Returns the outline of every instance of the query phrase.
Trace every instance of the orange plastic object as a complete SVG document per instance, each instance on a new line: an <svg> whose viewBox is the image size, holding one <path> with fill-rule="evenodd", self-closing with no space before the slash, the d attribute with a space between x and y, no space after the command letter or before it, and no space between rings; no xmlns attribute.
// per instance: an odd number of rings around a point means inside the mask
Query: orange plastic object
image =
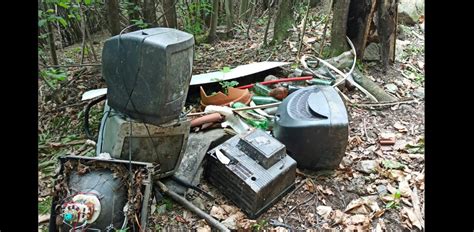
<svg viewBox="0 0 474 232"><path fill-rule="evenodd" d="M201 126L202 125L207 123L211 123L220 121L224 118L218 113L213 113L208 115L207 115L191 120L191 127Z"/></svg>
<svg viewBox="0 0 474 232"><path fill-rule="evenodd" d="M211 96L208 96L204 90L201 85L200 89L201 105L205 107L205 106L210 105L216 105L223 106L221 105L231 106L228 104L235 102L240 102L245 104L249 104L251 100L252 95L249 91L248 89L239 89L231 87L228 88L228 95L225 94L221 92L219 92Z"/></svg>

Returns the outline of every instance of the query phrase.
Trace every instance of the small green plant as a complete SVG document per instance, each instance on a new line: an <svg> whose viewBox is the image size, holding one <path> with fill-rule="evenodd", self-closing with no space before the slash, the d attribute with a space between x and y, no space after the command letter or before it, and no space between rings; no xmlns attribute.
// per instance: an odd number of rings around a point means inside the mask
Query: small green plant
<svg viewBox="0 0 474 232"><path fill-rule="evenodd" d="M257 19L257 25L262 26L266 24L268 20L268 16L266 15L263 17L261 17Z"/></svg>
<svg viewBox="0 0 474 232"><path fill-rule="evenodd" d="M155 231L162 231L161 225L160 224L156 224L155 227Z"/></svg>
<svg viewBox="0 0 474 232"><path fill-rule="evenodd" d="M142 29L149 27L147 26L149 25L142 20L142 19L137 20L133 19L135 20L131 20L134 24L136 26Z"/></svg>
<svg viewBox="0 0 474 232"><path fill-rule="evenodd" d="M361 60L357 60L356 63L356 68L361 71L365 70L364 64Z"/></svg>
<svg viewBox="0 0 474 232"><path fill-rule="evenodd" d="M223 90L225 94L228 94L228 88L237 86L240 83L236 81L229 81L231 82L225 81L222 82L219 82L219 83L222 87Z"/></svg>
<svg viewBox="0 0 474 232"><path fill-rule="evenodd" d="M222 71L223 73L227 73L231 71L231 68L227 66L223 67Z"/></svg>
<svg viewBox="0 0 474 232"><path fill-rule="evenodd" d="M400 163L401 162L389 160L383 160L382 163L383 166L388 169L401 169L405 168L405 165Z"/></svg>
<svg viewBox="0 0 474 232"><path fill-rule="evenodd" d="M424 153L424 146L425 148L424 142L424 138L422 138L418 140L416 144L412 145L413 144L407 144L405 147L409 153Z"/></svg>
<svg viewBox="0 0 474 232"><path fill-rule="evenodd" d="M59 69L49 68L50 69L45 69L41 70L39 74L41 78L48 83L51 87L55 88L59 82L63 81L67 79L67 73L63 70Z"/></svg>
<svg viewBox="0 0 474 232"><path fill-rule="evenodd" d="M50 132L48 131L43 132L45 133L39 133L38 136L38 143L41 144L45 144L49 142L52 138L52 136Z"/></svg>
<svg viewBox="0 0 474 232"><path fill-rule="evenodd" d="M423 74L417 73L415 73L415 82L420 85L423 83L424 83L425 78Z"/></svg>
<svg viewBox="0 0 474 232"><path fill-rule="evenodd" d="M163 198L161 202L166 206L166 210L169 211L173 209L173 204L172 200L168 199L170 198L164 197L166 198Z"/></svg>
<svg viewBox="0 0 474 232"><path fill-rule="evenodd" d="M191 33L196 36L205 32L205 23L203 19L202 15L209 16L212 12L212 5L210 0L201 0L197 1L193 1L187 5L187 9L179 7L178 12L179 15L183 20L184 31Z"/></svg>
<svg viewBox="0 0 474 232"><path fill-rule="evenodd" d="M388 202L385 207L385 208L389 209L398 208L396 209L400 208L400 202L401 194L399 190L398 190L394 193L393 198L393 200Z"/></svg>
<svg viewBox="0 0 474 232"><path fill-rule="evenodd" d="M265 226L267 226L268 222L264 219L263 219L259 222L258 222L252 226L255 231L262 231Z"/></svg>
<svg viewBox="0 0 474 232"><path fill-rule="evenodd" d="M38 214L41 215L48 214L50 212L52 201L52 197L48 196L43 201L39 202L38 203Z"/></svg>

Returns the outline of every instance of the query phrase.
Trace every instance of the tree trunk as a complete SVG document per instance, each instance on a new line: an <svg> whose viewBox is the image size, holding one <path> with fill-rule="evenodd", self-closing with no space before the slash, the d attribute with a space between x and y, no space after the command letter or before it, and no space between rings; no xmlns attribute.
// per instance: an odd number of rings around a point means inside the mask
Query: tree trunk
<svg viewBox="0 0 474 232"><path fill-rule="evenodd" d="M176 6L175 1L178 1L176 0L163 0L163 4L164 14L165 24L170 28L177 28L177 23Z"/></svg>
<svg viewBox="0 0 474 232"><path fill-rule="evenodd" d="M156 27L157 25L156 15L155 8L155 0L144 0L144 7L143 12L144 18L146 23L150 25L150 27Z"/></svg>
<svg viewBox="0 0 474 232"><path fill-rule="evenodd" d="M264 11L269 8L269 4L270 4L269 0L263 0L262 3L263 11Z"/></svg>
<svg viewBox="0 0 474 232"><path fill-rule="evenodd" d="M278 10L277 15L274 26L274 34L273 39L271 43L271 45L276 45L274 44L280 43L288 37L289 33L288 34L288 29L291 27L294 22L293 12L293 8L295 1L296 0L282 0L279 5L279 9Z"/></svg>
<svg viewBox="0 0 474 232"><path fill-rule="evenodd" d="M47 26L48 40L49 48L53 65L58 65L58 61L57 57L55 43L54 38L54 34L53 28L50 22L48 21L46 22ZM47 11L48 8L46 3L44 0L43 3L44 11Z"/></svg>
<svg viewBox="0 0 474 232"><path fill-rule="evenodd" d="M219 4L219 0L213 0L212 12L211 19L211 24L208 36L208 42L211 43L215 40L216 36L216 31L218 18Z"/></svg>
<svg viewBox="0 0 474 232"><path fill-rule="evenodd" d="M86 29L85 27L86 35L86 39L88 40L90 49L91 49L92 54L95 62L97 62L98 58L97 60L97 54L96 56L95 50L93 46L93 41L90 34L89 30L87 26L87 23L86 25ZM84 16L84 21L87 22L86 18Z"/></svg>
<svg viewBox="0 0 474 232"><path fill-rule="evenodd" d="M242 0L240 1L239 10L239 20L243 19L246 20L248 16L248 4L249 0Z"/></svg>
<svg viewBox="0 0 474 232"><path fill-rule="evenodd" d="M396 38L397 2L396 0L379 0L378 9L378 18L377 29L381 44L381 55L382 67L385 72L389 64L393 63L394 59L395 45Z"/></svg>
<svg viewBox="0 0 474 232"><path fill-rule="evenodd" d="M233 36L232 27L233 29L233 16L231 11L232 1L233 0L224 0L225 2L225 7L226 21L226 25L227 29L226 34L228 38L232 38Z"/></svg>
<svg viewBox="0 0 474 232"><path fill-rule="evenodd" d="M268 20L266 26L264 34L264 38L263 40L264 46L267 46L267 38L268 32L272 17L273 17L273 7L269 6Z"/></svg>
<svg viewBox="0 0 474 232"><path fill-rule="evenodd" d="M80 64L83 64L84 62L84 58L86 46L86 28L85 17L82 10L82 3L77 0L76 0L79 5L79 9L81 20L82 39L81 50L81 57Z"/></svg>
<svg viewBox="0 0 474 232"><path fill-rule="evenodd" d="M322 0L310 0L310 6L311 8L315 7L322 2L320 1Z"/></svg>
<svg viewBox="0 0 474 232"><path fill-rule="evenodd" d="M331 31L331 56L336 56L347 50L348 48L346 37L347 26L347 22L350 0L335 0L333 8L333 19Z"/></svg>
<svg viewBox="0 0 474 232"><path fill-rule="evenodd" d="M248 24L246 33L247 39L250 39L250 34L249 36L250 29L252 25L253 20L255 12L255 9L257 4L257 0L253 0L252 5L250 17L248 21Z"/></svg>
<svg viewBox="0 0 474 232"><path fill-rule="evenodd" d="M300 34L298 50L296 59L299 60L300 55L302 47L303 39L305 34L307 19L309 14L310 6L310 0L308 0L307 3L307 7L305 15L303 21L303 26L302 30Z"/></svg>
<svg viewBox="0 0 474 232"><path fill-rule="evenodd" d="M200 8L202 9L202 12L201 13L203 18L202 18L204 23L207 27L208 28L212 27L211 26L212 12L210 13L204 10L204 8Z"/></svg>
<svg viewBox="0 0 474 232"><path fill-rule="evenodd" d="M367 44L367 40L369 35L370 26L372 22L375 12L376 0L363 0L361 1L353 1L350 3L348 19L347 26L347 35L351 40L356 48L357 58L361 61Z"/></svg>
<svg viewBox="0 0 474 232"><path fill-rule="evenodd" d="M119 14L119 4L118 0L108 0L106 2L105 1L108 18L109 26L109 30L112 36L117 35L120 33L121 29Z"/></svg>

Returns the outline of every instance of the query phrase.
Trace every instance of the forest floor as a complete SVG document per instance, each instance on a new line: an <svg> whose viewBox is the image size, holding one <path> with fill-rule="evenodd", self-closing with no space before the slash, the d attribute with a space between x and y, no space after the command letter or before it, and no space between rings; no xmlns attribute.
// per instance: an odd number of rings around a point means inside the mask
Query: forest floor
<svg viewBox="0 0 474 232"><path fill-rule="evenodd" d="M358 65L366 75L400 100L415 99L416 101L386 106L347 104L349 119L349 143L339 168L333 172L317 173L305 170L298 170L295 190L285 196L256 220L250 220L231 202L203 180L200 186L217 196L214 201L202 200L203 207L215 217L239 229L272 231L301 230L321 228L374 230L379 231L420 230L424 224L424 35L424 31L418 26L399 26L396 61L384 75L379 62L363 62ZM56 157L68 154L95 156L95 144L88 142L83 130L83 110L88 101L81 102L81 96L85 91L105 87L99 66L58 68L56 72L43 72L46 78L40 78L38 96L39 138L38 159L39 163L38 210L40 217L47 218L50 206L54 172L58 165ZM195 46L194 74L216 71L228 66L233 68L239 65L262 61L284 61L296 63L298 40L298 32L292 30L290 38L277 46L265 48L262 43L266 19L255 19L255 27L250 31L251 39L246 39L244 27L237 27L233 39L216 41L213 45L202 43ZM166 198L153 204L151 213L152 229L174 229L209 231L210 227L204 221L181 206ZM316 56L319 50L317 41L321 41L323 24L316 16L308 21L301 54ZM60 50L60 63L80 63L80 44ZM342 90L354 103L365 103L370 101L359 90ZM93 108L91 115L92 130L97 131L103 110L102 106ZM99 60L103 42L108 36L104 33L95 35L95 50ZM380 137L393 137L396 141L394 145L383 146L379 143ZM191 194L187 197L197 203L198 194ZM45 231L47 222L43 220L38 227ZM94 63L90 56L86 53L86 63ZM273 35L270 28L269 39Z"/></svg>

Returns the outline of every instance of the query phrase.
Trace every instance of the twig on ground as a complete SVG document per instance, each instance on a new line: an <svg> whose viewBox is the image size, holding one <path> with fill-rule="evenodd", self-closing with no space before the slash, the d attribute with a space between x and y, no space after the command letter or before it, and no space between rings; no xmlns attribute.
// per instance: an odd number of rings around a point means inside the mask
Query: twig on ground
<svg viewBox="0 0 474 232"><path fill-rule="evenodd" d="M302 180L298 186L289 194L288 195L286 198L284 205L287 205L287 203L289 199L297 190L303 186L306 180L307 179L303 180Z"/></svg>
<svg viewBox="0 0 474 232"><path fill-rule="evenodd" d="M61 65L41 65L45 68L51 68L68 67L75 67L92 66L102 66L102 64L100 63L89 63L85 64L77 64Z"/></svg>
<svg viewBox="0 0 474 232"><path fill-rule="evenodd" d="M90 146L87 148L78 155L80 156L84 156L85 155L90 151L94 149L94 147Z"/></svg>
<svg viewBox="0 0 474 232"><path fill-rule="evenodd" d="M289 211L286 214L283 218L283 222L286 222L286 219L289 214L290 214L296 209L300 206L312 200L316 195L317 194L313 194L312 196L303 202L298 204Z"/></svg>
<svg viewBox="0 0 474 232"><path fill-rule="evenodd" d="M317 192L314 194L316 194L314 208L316 212L315 214L316 220L316 224L317 222L316 226L320 225L319 224L319 217L317 213L317 206L319 201L317 196Z"/></svg>
<svg viewBox="0 0 474 232"><path fill-rule="evenodd" d="M366 138L366 142L370 141L369 140L366 127L366 121L364 116L363 121L363 131Z"/></svg>
<svg viewBox="0 0 474 232"><path fill-rule="evenodd" d="M412 100L401 101L391 102L372 103L352 103L353 106L368 107L369 107L388 106L402 104L418 103L420 101L416 99L412 99Z"/></svg>
<svg viewBox="0 0 474 232"><path fill-rule="evenodd" d="M51 146L58 147L70 146L82 144L86 143L86 140L75 140L67 143L65 143L54 145L52 143L48 144Z"/></svg>
<svg viewBox="0 0 474 232"><path fill-rule="evenodd" d="M336 185L334 178L332 181L334 186L339 194L340 196L340 198L345 208L346 205L346 201L345 203L344 197L339 188L337 184Z"/></svg>

